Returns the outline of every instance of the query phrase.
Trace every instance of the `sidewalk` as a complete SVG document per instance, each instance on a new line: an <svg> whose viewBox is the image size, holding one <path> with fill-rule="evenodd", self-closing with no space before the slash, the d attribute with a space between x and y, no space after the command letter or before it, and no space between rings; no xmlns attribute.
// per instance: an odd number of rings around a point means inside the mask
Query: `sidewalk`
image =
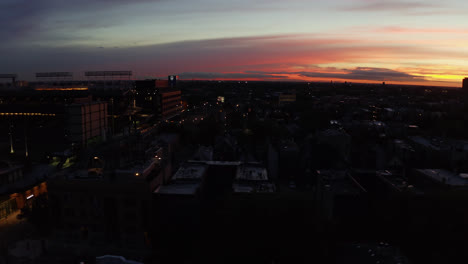
<svg viewBox="0 0 468 264"><path fill-rule="evenodd" d="M17 215L21 212L18 210L13 213L6 218L0 219L0 242L6 242L10 245L19 240L21 240L31 236L34 234L34 228L25 218L17 219Z"/></svg>

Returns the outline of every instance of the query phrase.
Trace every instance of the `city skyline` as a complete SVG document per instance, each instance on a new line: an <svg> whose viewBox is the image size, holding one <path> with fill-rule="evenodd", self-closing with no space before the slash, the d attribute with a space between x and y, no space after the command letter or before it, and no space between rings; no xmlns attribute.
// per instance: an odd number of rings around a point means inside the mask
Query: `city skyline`
<svg viewBox="0 0 468 264"><path fill-rule="evenodd" d="M78 4L51 0L45 0L33 2L3 0L0 4L0 21L3 26L0 31L4 38L0 46L3 59L0 71L4 73L18 73L21 79L32 80L35 72L55 71L116 70L133 70L137 77L177 74L183 79L203 79L340 81L428 85L461 87L461 81L467 74L468 60L468 22L464 17L468 2L451 0L443 3L432 1L405 1L340 0L323 3L314 3L300 0L284 2L278 1L241 1L221 3L209 0L193 2L187 1L135 1L129 2L118 0L82 1Z"/></svg>

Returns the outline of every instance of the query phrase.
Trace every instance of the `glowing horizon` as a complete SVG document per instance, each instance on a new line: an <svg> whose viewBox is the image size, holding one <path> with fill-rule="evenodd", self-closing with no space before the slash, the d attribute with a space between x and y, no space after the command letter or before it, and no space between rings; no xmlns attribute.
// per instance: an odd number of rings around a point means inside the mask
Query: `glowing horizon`
<svg viewBox="0 0 468 264"><path fill-rule="evenodd" d="M263 0L227 2L207 0L190 1L186 0L168 1L139 0L130 2L119 0L86 0L74 3L51 0L32 2L24 0L5 0L0 6L0 32L5 38L0 44L1 59L0 72L17 72L20 79L32 79L34 72L106 70L133 70L136 76L165 76L175 74L187 79L283 80L364 82L460 87L464 77L468 76L468 21L465 17L468 3L458 0L449 0L444 2L409 0L336 0L323 3L302 0L282 1L267 1Z"/></svg>

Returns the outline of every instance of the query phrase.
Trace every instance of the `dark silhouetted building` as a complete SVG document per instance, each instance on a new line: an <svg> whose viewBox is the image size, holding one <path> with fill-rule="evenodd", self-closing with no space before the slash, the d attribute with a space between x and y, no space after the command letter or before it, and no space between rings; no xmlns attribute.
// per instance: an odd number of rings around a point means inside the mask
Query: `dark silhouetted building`
<svg viewBox="0 0 468 264"><path fill-rule="evenodd" d="M468 78L464 78L463 82L463 86L462 86L464 90L468 90Z"/></svg>
<svg viewBox="0 0 468 264"><path fill-rule="evenodd" d="M147 165L147 168L133 168L126 170L117 170L108 174L103 173L102 169L94 168L64 173L50 182L50 203L53 210L54 227L57 240L74 241L82 241L91 246L105 251L108 246L145 250L149 242L146 238L149 231L151 220L151 192L149 178L154 166Z"/></svg>
<svg viewBox="0 0 468 264"><path fill-rule="evenodd" d="M181 99L181 91L175 87L175 77L170 75L169 80L144 80L135 82L136 95L135 96L136 106L143 108L144 111L148 111L157 115L159 119L166 120L178 114L182 108Z"/></svg>

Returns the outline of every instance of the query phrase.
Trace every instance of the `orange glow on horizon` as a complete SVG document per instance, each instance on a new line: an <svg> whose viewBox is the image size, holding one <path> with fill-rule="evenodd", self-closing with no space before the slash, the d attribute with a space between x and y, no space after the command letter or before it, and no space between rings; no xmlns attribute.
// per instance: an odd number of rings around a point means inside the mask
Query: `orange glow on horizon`
<svg viewBox="0 0 468 264"><path fill-rule="evenodd" d="M201 80L224 81L237 81L241 82L250 81L286 81L313 82L325 82L330 83L331 80L334 83L342 83L346 82L350 83L373 84L382 84L383 81L388 85L407 85L424 86L445 87L449 87L454 88L461 87L462 80L464 79L463 75L442 75L420 74L417 75L425 78L423 79L409 82L393 80L390 79L386 80L377 80L355 79L340 78L336 77L332 78L314 77L307 77L301 76L297 74L292 73L290 74L281 74L287 76L287 78L274 78L274 74L271 78L200 78L192 78L189 80Z"/></svg>
<svg viewBox="0 0 468 264"><path fill-rule="evenodd" d="M33 90L40 91L86 91L89 89L86 87L74 87L72 88L36 88Z"/></svg>

